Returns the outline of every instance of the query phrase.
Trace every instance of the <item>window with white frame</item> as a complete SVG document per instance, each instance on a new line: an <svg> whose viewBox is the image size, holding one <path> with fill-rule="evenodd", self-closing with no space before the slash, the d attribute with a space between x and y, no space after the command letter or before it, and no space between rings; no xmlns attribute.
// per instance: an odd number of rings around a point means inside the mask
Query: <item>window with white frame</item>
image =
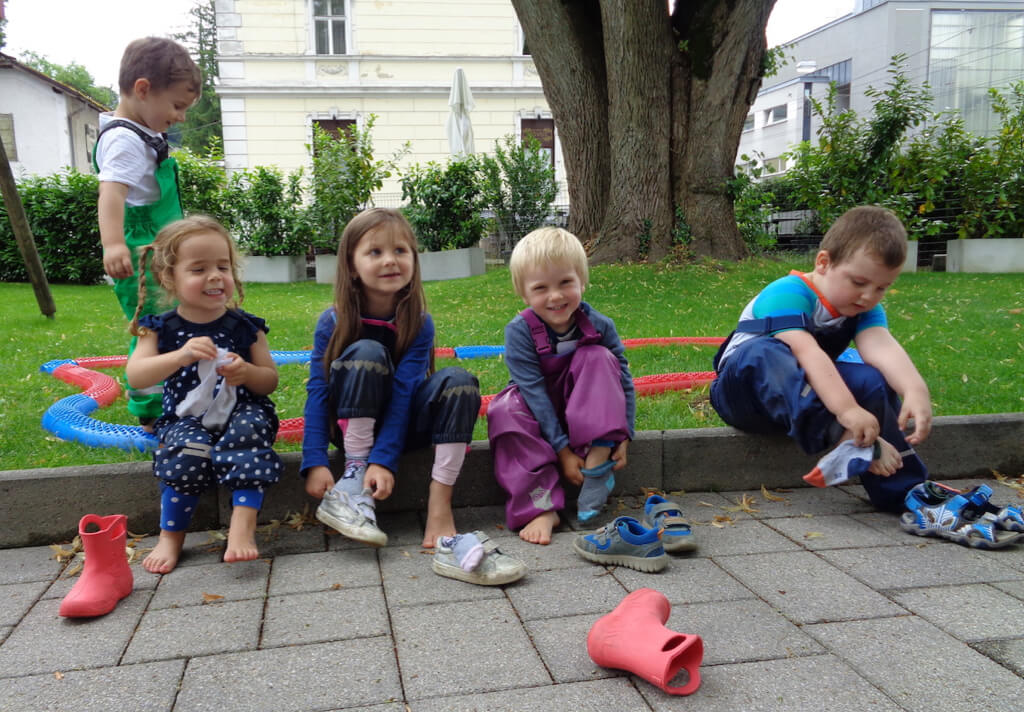
<svg viewBox="0 0 1024 712"><path fill-rule="evenodd" d="M746 118L742 129L744 132L752 130L755 128L755 118L754 113L749 113Z"/></svg>
<svg viewBox="0 0 1024 712"><path fill-rule="evenodd" d="M785 161L780 157L776 157L774 158L767 158L763 160L764 175L774 175L782 172L786 169Z"/></svg>
<svg viewBox="0 0 1024 712"><path fill-rule="evenodd" d="M346 11L347 0L313 0L313 21L316 55L338 55L347 53L346 31L348 18Z"/></svg>
<svg viewBox="0 0 1024 712"><path fill-rule="evenodd" d="M8 113L4 113L0 115L0 139L2 139L3 145L9 161L15 162L18 161L17 146L14 133L13 114Z"/></svg>
<svg viewBox="0 0 1024 712"><path fill-rule="evenodd" d="M787 120L787 104L782 104L770 108L764 111L764 119L763 124L766 125L782 122Z"/></svg>

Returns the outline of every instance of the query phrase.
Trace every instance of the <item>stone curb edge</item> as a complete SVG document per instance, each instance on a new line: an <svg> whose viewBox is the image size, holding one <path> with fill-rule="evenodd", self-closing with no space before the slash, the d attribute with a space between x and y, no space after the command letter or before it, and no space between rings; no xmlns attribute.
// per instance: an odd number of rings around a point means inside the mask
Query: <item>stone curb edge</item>
<svg viewBox="0 0 1024 712"><path fill-rule="evenodd" d="M800 477L813 466L816 458L805 455L785 437L744 434L727 427L640 432L630 448L628 467L616 474L616 494L640 492L642 488L676 491L723 491L805 486ZM75 535L79 518L85 513L126 513L132 533L157 532L159 519L158 488L148 461L107 465L0 471L0 548L40 545L68 540ZM989 476L995 471L1012 476L1024 475L1024 413L936 417L930 439L918 449L936 480ZM452 503L458 507L503 505L504 496L494 479L488 442L473 441ZM403 456L393 496L379 504L379 512L424 511L432 453L427 449ZM314 511L316 501L304 493L298 471L302 454L296 452L282 454L287 470L281 482L268 492L260 520L279 519L292 512ZM230 498L219 488L203 494L191 529L213 529L225 526L230 517Z"/></svg>

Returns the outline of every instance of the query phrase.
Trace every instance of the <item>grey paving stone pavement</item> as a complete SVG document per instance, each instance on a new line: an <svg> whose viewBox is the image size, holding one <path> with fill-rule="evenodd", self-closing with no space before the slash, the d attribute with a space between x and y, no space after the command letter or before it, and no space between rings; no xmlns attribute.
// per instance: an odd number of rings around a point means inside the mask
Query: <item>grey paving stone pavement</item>
<svg viewBox="0 0 1024 712"><path fill-rule="evenodd" d="M567 515L548 546L529 545L504 527L501 506L474 506L455 510L460 530L480 529L529 567L525 579L505 586L483 587L439 577L431 571L431 553L422 547L422 513L396 511L380 518L390 543L379 550L352 543L312 522L275 525L260 532L261 559L232 565L220 562L224 541L217 533L191 532L179 568L165 576L150 575L134 563L135 590L105 617L72 621L58 616L59 601L76 581L46 546L0 550L0 712L134 710L173 712L209 710L436 712L455 710L733 710L780 712L1019 711L1024 692L1024 545L987 553L902 533L893 515L872 512L857 486L837 489L751 490L676 493L675 498L694 525L698 551L672 557L669 567L657 574L589 564L570 548L579 526ZM599 667L588 655L586 640L591 627L631 591L647 587L663 592L672 604L666 628L703 638L702 686L690 697L673 697L628 671ZM642 512L640 496L615 497L605 517ZM1003 486L998 495L1009 501L1018 492ZM153 546L148 537L136 549Z"/></svg>

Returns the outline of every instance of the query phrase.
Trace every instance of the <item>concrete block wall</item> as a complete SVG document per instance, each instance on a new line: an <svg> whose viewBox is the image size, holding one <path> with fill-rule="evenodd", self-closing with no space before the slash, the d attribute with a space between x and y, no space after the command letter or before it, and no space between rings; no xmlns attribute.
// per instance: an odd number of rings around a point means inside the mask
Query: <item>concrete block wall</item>
<svg viewBox="0 0 1024 712"><path fill-rule="evenodd" d="M629 465L616 476L616 494L637 493L644 487L670 491L719 491L804 486L801 476L812 468L817 458L805 455L786 437L749 435L730 428L699 429L639 432L629 451ZM75 535L79 518L86 513L126 513L132 533L156 532L159 521L158 487L149 462L0 472L0 548L39 545L68 540ZM1024 413L936 417L931 437L919 450L935 479L947 480L990 475L993 470L1012 476L1024 475ZM487 441L473 442L454 495L454 506L502 505L505 497L495 480ZM393 495L378 505L381 512L425 510L432 453L427 449L404 455ZM300 452L282 455L287 470L281 482L268 492L260 521L284 518L290 512L314 511L317 501L306 495L299 474ZM202 496L191 527L198 530L224 527L230 519L230 498L225 490L210 490Z"/></svg>

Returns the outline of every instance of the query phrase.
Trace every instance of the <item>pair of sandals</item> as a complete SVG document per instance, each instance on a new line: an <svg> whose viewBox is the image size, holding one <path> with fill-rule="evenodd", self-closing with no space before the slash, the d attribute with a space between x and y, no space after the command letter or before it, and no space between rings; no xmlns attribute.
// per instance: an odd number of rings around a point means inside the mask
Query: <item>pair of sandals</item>
<svg viewBox="0 0 1024 712"><path fill-rule="evenodd" d="M908 511L903 513L900 520L900 529L919 536L934 536L946 539L967 547L983 549L998 549L1018 542L1024 535L1024 515L1019 508L1009 505L1001 507L990 502L993 491L988 485L981 485L965 492L935 482L927 481L917 485L908 492L905 501Z"/></svg>

